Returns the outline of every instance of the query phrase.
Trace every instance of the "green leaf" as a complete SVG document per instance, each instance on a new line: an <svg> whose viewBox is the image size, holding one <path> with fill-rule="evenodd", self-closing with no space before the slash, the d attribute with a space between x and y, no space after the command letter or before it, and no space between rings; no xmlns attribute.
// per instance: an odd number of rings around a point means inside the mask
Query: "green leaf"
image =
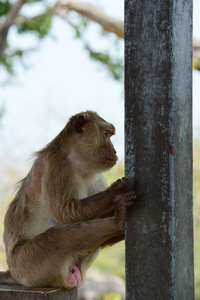
<svg viewBox="0 0 200 300"><path fill-rule="evenodd" d="M114 79L118 80L122 80L123 78L124 70L123 61L119 59L115 61L111 56L109 53L105 53L97 52L92 51L87 44L86 48L89 52L90 54L90 58L96 61L98 61L105 65L114 78Z"/></svg>
<svg viewBox="0 0 200 300"><path fill-rule="evenodd" d="M11 7L12 6L8 0L4 1L1 1L0 4L0 17L7 14Z"/></svg>
<svg viewBox="0 0 200 300"><path fill-rule="evenodd" d="M10 57L6 57L4 56L1 60L1 64L6 68L7 72L11 74L12 75L14 75L14 71L12 58L11 60Z"/></svg>
<svg viewBox="0 0 200 300"><path fill-rule="evenodd" d="M86 17L82 17L80 23L81 26L86 27L88 26L89 22L89 21Z"/></svg>
<svg viewBox="0 0 200 300"><path fill-rule="evenodd" d="M44 15L33 18L28 21L18 25L17 28L18 29L18 33L33 32L37 34L39 38L44 38L48 33L51 27L52 22L52 17L49 13L49 15Z"/></svg>

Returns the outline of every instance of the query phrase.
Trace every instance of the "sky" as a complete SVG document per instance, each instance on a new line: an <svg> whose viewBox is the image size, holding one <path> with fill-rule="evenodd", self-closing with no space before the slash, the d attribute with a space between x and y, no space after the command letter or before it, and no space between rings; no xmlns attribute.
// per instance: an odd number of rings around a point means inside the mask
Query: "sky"
<svg viewBox="0 0 200 300"><path fill-rule="evenodd" d="M92 110L96 111L105 119L115 125L116 129L116 135L112 139L120 158L123 158L124 152L123 146L124 132L124 121L123 84L113 80L103 68L89 59L87 54L83 49L82 43L78 40L74 38L74 32L57 17L53 25L52 36L56 36L56 39L48 36L39 46L37 41L32 39L27 35L21 39L16 34L15 30L12 30L9 37L12 42L21 45L30 44L39 49L25 60L25 68L18 65L16 70L17 76L14 80L14 84L1 87L0 96L0 108L2 104L5 112L1 121L0 128L0 158L1 166L9 166L10 162L10 156L15 163L15 168L19 168L27 164L27 160L33 152L42 148L61 131L68 119L71 115L84 110ZM193 75L193 91L194 119L195 135L200 132L200 72L194 70ZM123 0L105 0L91 1L89 2L99 5L109 14L123 19ZM200 39L200 0L194 0L194 24L193 31L195 37ZM0 70L0 77L4 78L6 74ZM97 40L97 46L100 47L99 41ZM121 49L123 54L123 45Z"/></svg>

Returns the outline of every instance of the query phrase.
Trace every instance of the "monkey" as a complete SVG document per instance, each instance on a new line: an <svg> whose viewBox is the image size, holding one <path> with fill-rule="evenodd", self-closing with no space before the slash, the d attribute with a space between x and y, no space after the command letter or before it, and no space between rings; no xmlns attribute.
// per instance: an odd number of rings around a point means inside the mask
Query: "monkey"
<svg viewBox="0 0 200 300"><path fill-rule="evenodd" d="M101 248L116 243L124 238L125 217L128 207L132 205L136 197L134 190L134 179L119 179L108 187L103 173L113 167L118 159L115 149L110 139L115 133L115 127L107 122L96 113L91 111L86 111L72 116L61 132L46 146L36 153L36 157L30 172L21 182L18 192L9 206L5 216L3 237L5 245L8 271L0 273L0 283L16 283L27 287L54 286L69 289L80 287L84 283L86 272L96 258Z"/></svg>

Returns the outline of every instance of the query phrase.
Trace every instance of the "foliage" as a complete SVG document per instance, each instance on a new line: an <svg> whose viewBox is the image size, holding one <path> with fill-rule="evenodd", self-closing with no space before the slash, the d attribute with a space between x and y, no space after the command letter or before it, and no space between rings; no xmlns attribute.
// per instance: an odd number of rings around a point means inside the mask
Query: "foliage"
<svg viewBox="0 0 200 300"><path fill-rule="evenodd" d="M124 242L121 242L111 247L104 248L100 253L98 257L93 264L93 267L100 270L108 273L112 273L124 279L125 279L125 247Z"/></svg>
<svg viewBox="0 0 200 300"><path fill-rule="evenodd" d="M33 32L40 38L43 38L48 34L51 27L52 20L52 16L50 14L48 15L42 15L29 20L29 21L23 23L18 25L17 26L18 33Z"/></svg>
<svg viewBox="0 0 200 300"><path fill-rule="evenodd" d="M2 61L1 59L1 63L5 68L10 75L15 75L14 62L15 60L16 62L16 58L22 58L22 57L25 53L27 51L23 50L16 50L12 52L10 52L8 51L7 55L3 56Z"/></svg>
<svg viewBox="0 0 200 300"><path fill-rule="evenodd" d="M112 293L110 294L104 294L103 296L103 300L122 300L122 299L121 295Z"/></svg>
<svg viewBox="0 0 200 300"><path fill-rule="evenodd" d="M103 65L112 76L115 80L123 80L124 68L123 58L120 58L119 52L117 50L117 57L107 49L114 48L112 47L113 45L115 49L120 49L119 42L120 44L120 40L117 36L114 41L112 39L111 42L111 47L106 47L108 48L103 51L95 51L90 44L86 39L87 33L88 33L89 25L92 23L85 17L79 16L76 22L76 25L71 22L70 23L70 24L73 28L75 32L75 36L81 40L83 45L85 49L88 53L90 58L94 61L99 62ZM99 38L109 38L110 34L106 33L103 29L99 34Z"/></svg>
<svg viewBox="0 0 200 300"><path fill-rule="evenodd" d="M112 74L115 80L122 80L123 78L123 69L124 71L123 61L119 59L116 60L116 61L112 58L108 52L104 53L100 52L96 52L92 51L89 47L86 48L88 49L90 56L90 58L96 61L98 61L105 65Z"/></svg>
<svg viewBox="0 0 200 300"><path fill-rule="evenodd" d="M194 157L193 161L194 161L193 167L194 171L193 181L194 187L194 254L195 274L195 298L196 300L200 300L200 155L199 157L200 149L200 140L198 140L194 142Z"/></svg>
<svg viewBox="0 0 200 300"><path fill-rule="evenodd" d="M193 69L198 69L198 65L199 61L198 58L194 57L193 58Z"/></svg>
<svg viewBox="0 0 200 300"><path fill-rule="evenodd" d="M120 58L120 49L116 45L121 40L115 36L115 42L113 42L113 33L109 34L98 27L97 31L96 38L106 40L110 44L101 51L96 51L91 37L89 42L87 39L91 27L94 22L89 21L88 19L80 14L71 12L62 19L66 23L74 30L75 38L81 40L84 49L92 60L101 64L114 79L119 80L123 80L123 58ZM27 11L31 12L32 7L37 1L41 7L41 12L38 16L27 18L19 15L17 22L13 26L15 26L17 30L17 34L20 35L28 34L39 40L51 35L51 31L53 23L53 19L57 16L53 11L53 7L47 7L44 1L39 1L33 0L28 2L24 5ZM0 62L10 75L15 75L15 68L16 58L22 62L25 53L29 53L29 49L19 49L17 45L11 45L8 38L2 58ZM0 2L0 22L5 19L6 15L13 6L15 2L5 0ZM114 48L115 55L112 53Z"/></svg>
<svg viewBox="0 0 200 300"><path fill-rule="evenodd" d="M6 15L10 9L12 5L11 4L8 0L5 1L6 0L3 0L2 2L1 0L0 7L0 17Z"/></svg>

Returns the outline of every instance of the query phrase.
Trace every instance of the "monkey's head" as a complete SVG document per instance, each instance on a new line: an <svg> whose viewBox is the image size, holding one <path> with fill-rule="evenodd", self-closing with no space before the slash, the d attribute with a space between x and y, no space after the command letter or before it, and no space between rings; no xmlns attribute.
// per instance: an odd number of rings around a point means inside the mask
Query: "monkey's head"
<svg viewBox="0 0 200 300"><path fill-rule="evenodd" d="M91 111L87 111L78 114L72 117L68 123L65 128L67 131L70 138L70 158L77 161L77 162L94 171L103 171L112 168L116 163L118 159L115 149L111 141L111 136L115 134L115 127L111 124L107 122L103 119L97 114Z"/></svg>

